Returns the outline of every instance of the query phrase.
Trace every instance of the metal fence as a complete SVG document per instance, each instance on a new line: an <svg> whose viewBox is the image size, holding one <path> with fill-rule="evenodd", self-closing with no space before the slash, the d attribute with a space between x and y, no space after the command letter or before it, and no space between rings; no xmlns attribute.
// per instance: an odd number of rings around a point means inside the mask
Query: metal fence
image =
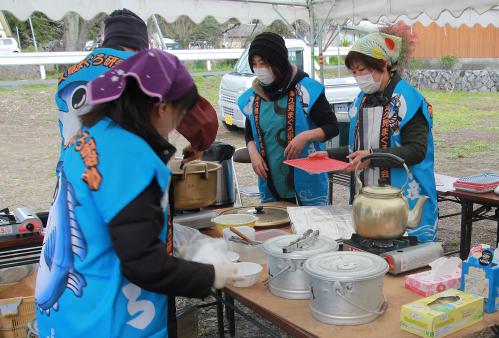
<svg viewBox="0 0 499 338"><path fill-rule="evenodd" d="M40 74L42 79L45 79L45 65L75 64L83 59L90 52L80 51L76 52L49 52L27 53L18 53L0 54L0 66L40 65ZM245 49L200 49L198 50L168 50L168 52L175 55L182 61L194 61L198 60L205 61L208 72L211 72L211 60L230 60L239 59ZM324 57L328 57L345 55L349 52L349 47L340 47L338 48L332 48L327 50L323 53ZM316 48L315 54L318 55L318 49Z"/></svg>

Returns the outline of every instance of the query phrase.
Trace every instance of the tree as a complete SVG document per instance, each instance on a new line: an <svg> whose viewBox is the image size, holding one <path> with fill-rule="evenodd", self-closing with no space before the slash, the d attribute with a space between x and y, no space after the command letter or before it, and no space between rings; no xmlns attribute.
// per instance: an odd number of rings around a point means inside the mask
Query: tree
<svg viewBox="0 0 499 338"><path fill-rule="evenodd" d="M34 12L31 17L37 43L40 49L48 42L54 40L60 40L63 35L64 26L62 21L53 21L40 12ZM19 29L20 43L22 47L33 46L33 40L30 26L28 21L19 21L14 15L7 11L4 11L6 19L14 35L16 31L16 27Z"/></svg>
<svg viewBox="0 0 499 338"><path fill-rule="evenodd" d="M208 16L198 25L197 25L192 34L192 38L195 40L207 41L211 46L215 46L219 45L220 38L223 32L223 25L219 24L214 17Z"/></svg>
<svg viewBox="0 0 499 338"><path fill-rule="evenodd" d="M94 39L98 35L106 15L105 13L101 13L89 20L83 20L77 13L71 12L65 15L63 20L64 22L64 36L63 34L64 47L66 51L82 50L86 42L89 38L89 33L91 33L90 39Z"/></svg>
<svg viewBox="0 0 499 338"><path fill-rule="evenodd" d="M166 36L175 39L180 45L183 49L187 49L192 38L193 33L196 27L196 25L189 17L185 16L179 16L175 22L171 23L167 23L163 18L159 17L158 19L158 23L160 27Z"/></svg>
<svg viewBox="0 0 499 338"><path fill-rule="evenodd" d="M292 35L291 31L288 28L281 20L277 20L273 22L272 23L272 24L266 27L266 31L274 32L275 33L281 36L286 37L291 37Z"/></svg>

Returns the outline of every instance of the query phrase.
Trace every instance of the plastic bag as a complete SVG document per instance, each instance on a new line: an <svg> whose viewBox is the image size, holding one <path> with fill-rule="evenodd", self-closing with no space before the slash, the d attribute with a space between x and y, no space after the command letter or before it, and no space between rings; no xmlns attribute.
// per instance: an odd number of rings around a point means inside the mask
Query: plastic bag
<svg viewBox="0 0 499 338"><path fill-rule="evenodd" d="M203 234L196 229L184 226L174 223L173 227L174 231L174 254L175 256L186 260L209 264L214 264L231 263L227 255L228 248L224 239L220 238L213 238Z"/></svg>

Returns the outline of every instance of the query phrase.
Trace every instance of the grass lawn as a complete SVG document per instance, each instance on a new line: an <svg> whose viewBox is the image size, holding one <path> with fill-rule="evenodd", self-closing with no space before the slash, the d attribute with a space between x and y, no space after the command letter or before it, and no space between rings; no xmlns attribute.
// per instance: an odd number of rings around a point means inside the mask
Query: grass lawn
<svg viewBox="0 0 499 338"><path fill-rule="evenodd" d="M426 90L422 92L429 102L433 105L436 170L445 173L458 176L470 174L480 171L499 173L499 93L479 93L435 91Z"/></svg>

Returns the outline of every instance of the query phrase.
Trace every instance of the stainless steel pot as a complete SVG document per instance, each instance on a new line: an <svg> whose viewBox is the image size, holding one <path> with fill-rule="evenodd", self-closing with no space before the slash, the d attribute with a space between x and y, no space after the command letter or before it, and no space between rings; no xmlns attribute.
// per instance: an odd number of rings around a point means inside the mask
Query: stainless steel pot
<svg viewBox="0 0 499 338"><path fill-rule="evenodd" d="M334 252L318 255L308 260L303 267L311 282L312 301L310 307L313 316L321 322L338 325L357 325L372 321L386 311L387 301L383 294L383 280L388 268L387 262L379 256L364 252Z"/></svg>
<svg viewBox="0 0 499 338"><path fill-rule="evenodd" d="M269 276L268 282L270 291L277 296L289 299L306 299L310 298L310 281L308 276L303 269L303 265L307 259L322 253L338 250L338 244L332 239L320 236L314 241L297 250L287 253L283 253L283 248L300 237L300 235L294 234L275 237L266 241L263 245L263 249L267 257Z"/></svg>
<svg viewBox="0 0 499 338"><path fill-rule="evenodd" d="M172 173L172 183L174 186L174 206L176 210L196 209L210 206L216 200L217 176L217 172L221 167L218 163L210 162L195 161L185 164L183 168L180 168L181 164L181 160L173 160L169 162Z"/></svg>
<svg viewBox="0 0 499 338"><path fill-rule="evenodd" d="M368 238L377 238L388 239L400 237L405 231L406 227L415 228L420 222L424 205L428 198L427 196L421 195L412 210L409 210L409 206L407 200L404 195L404 190L411 174L403 159L393 154L375 153L365 157L358 163L355 174L358 192L355 197L352 206L353 220L356 233L361 236ZM358 167L360 163L370 159L378 159L391 160L401 165L405 168L407 175L406 181L401 189L384 184L380 181L379 186L371 186L363 187L359 175Z"/></svg>
<svg viewBox="0 0 499 338"><path fill-rule="evenodd" d="M201 159L205 161L213 161L219 163L221 166L221 170L217 171L217 180L216 197L213 205L218 206L234 203L235 197L234 193L233 166L232 156L233 156L235 149L232 145L219 141L215 141L207 150L203 152Z"/></svg>

